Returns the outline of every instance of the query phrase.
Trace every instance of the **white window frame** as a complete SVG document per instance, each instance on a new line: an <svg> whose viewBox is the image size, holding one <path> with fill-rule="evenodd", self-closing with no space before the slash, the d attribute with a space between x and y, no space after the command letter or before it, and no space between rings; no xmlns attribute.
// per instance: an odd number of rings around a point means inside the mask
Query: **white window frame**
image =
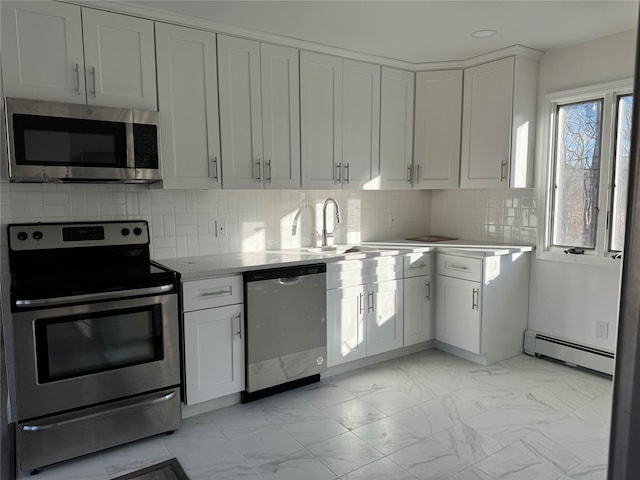
<svg viewBox="0 0 640 480"><path fill-rule="evenodd" d="M609 247L610 236L606 218L612 207L612 189L615 149L615 130L617 118L617 97L633 93L633 78L621 80L575 89L558 92L546 95L546 103L541 122L542 135L539 175L540 180L538 196L539 216L542 220L538 233L537 259L572 263L598 265L620 268L620 259L614 259ZM600 173L598 197L598 212L596 222L596 247L592 250L586 250L580 255L563 253L566 248L552 246L552 230L553 188L552 183L554 178L556 121L558 106L567 104L587 101L596 99L603 99L602 119Z"/></svg>

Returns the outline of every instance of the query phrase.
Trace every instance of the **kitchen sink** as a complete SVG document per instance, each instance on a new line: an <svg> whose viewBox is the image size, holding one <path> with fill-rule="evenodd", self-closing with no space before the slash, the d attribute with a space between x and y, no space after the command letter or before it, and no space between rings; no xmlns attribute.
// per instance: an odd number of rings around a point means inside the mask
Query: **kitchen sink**
<svg viewBox="0 0 640 480"><path fill-rule="evenodd" d="M333 246L315 247L306 249L308 252L316 254L329 254L338 255L356 253L360 253L375 252L383 250L377 247L371 247L359 245L331 245Z"/></svg>

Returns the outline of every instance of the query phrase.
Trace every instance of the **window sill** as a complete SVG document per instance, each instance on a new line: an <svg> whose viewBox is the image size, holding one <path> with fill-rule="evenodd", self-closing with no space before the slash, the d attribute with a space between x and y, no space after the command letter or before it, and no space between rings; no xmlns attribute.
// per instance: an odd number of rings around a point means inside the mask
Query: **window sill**
<svg viewBox="0 0 640 480"><path fill-rule="evenodd" d="M612 268L621 268L622 262L622 258L618 259L614 259L609 255L603 257L585 253L580 255L570 254L565 254L562 252L538 249L536 249L537 253L537 259L540 260L590 266L598 266Z"/></svg>

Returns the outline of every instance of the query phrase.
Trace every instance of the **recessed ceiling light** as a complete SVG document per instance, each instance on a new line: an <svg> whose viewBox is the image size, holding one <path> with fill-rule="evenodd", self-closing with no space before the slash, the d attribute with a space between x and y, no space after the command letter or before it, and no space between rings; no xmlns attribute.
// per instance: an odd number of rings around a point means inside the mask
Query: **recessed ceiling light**
<svg viewBox="0 0 640 480"><path fill-rule="evenodd" d="M492 36L496 34L497 32L496 30L486 29L481 29L483 30L478 30L471 33L470 35L475 38L487 38Z"/></svg>

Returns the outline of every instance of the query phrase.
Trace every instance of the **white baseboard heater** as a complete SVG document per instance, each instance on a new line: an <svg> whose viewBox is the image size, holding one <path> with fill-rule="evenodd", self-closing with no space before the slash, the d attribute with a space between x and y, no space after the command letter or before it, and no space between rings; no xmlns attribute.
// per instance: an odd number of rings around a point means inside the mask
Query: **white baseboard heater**
<svg viewBox="0 0 640 480"><path fill-rule="evenodd" d="M533 330L525 330L524 350L527 354L539 357L547 357L565 362L565 363L589 369L609 375L613 375L614 369L614 354L610 352L579 344L556 337L552 337Z"/></svg>

